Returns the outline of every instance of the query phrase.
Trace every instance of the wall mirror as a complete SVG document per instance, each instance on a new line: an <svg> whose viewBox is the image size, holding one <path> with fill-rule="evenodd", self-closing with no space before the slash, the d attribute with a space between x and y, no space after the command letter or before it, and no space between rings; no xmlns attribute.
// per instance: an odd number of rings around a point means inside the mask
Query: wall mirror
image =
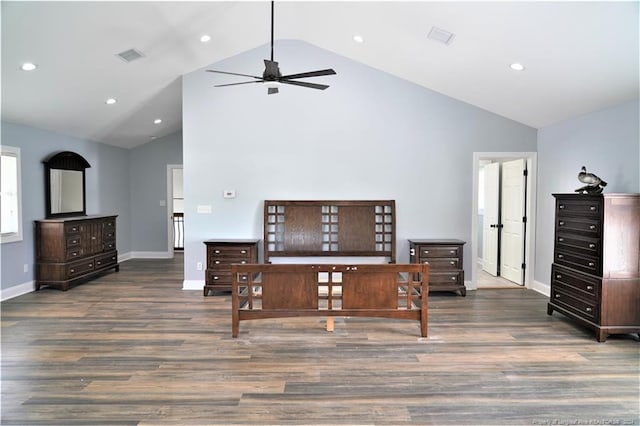
<svg viewBox="0 0 640 426"><path fill-rule="evenodd" d="M71 216L86 215L85 169L91 167L89 163L80 155L76 153L68 151L64 151L52 155L43 161L45 165L46 218L51 218L67 216Z"/></svg>

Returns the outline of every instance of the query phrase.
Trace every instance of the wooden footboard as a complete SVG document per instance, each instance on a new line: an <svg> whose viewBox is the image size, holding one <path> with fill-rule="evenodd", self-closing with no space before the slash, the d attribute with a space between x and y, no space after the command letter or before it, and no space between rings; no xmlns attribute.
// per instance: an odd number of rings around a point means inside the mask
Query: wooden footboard
<svg viewBox="0 0 640 426"><path fill-rule="evenodd" d="M421 335L427 337L428 264L361 264L355 265L333 264L233 264L232 269L232 337L238 337L240 320L307 316L346 317L352 316L394 318L420 321Z"/></svg>

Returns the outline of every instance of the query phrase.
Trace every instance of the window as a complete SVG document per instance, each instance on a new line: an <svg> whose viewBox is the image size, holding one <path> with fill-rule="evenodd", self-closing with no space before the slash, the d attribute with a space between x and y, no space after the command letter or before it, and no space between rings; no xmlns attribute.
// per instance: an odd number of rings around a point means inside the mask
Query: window
<svg viewBox="0 0 640 426"><path fill-rule="evenodd" d="M21 194L20 148L5 146L1 146L0 167L0 223L1 243L13 242L22 240Z"/></svg>

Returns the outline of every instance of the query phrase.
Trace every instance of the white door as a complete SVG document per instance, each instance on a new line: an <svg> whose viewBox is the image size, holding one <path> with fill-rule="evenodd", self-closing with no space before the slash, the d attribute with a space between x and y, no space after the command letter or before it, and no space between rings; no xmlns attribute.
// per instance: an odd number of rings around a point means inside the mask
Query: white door
<svg viewBox="0 0 640 426"><path fill-rule="evenodd" d="M483 229L483 270L492 275L497 277L498 259L498 241L499 205L500 163L492 163L484 166L484 195L485 201L484 206Z"/></svg>
<svg viewBox="0 0 640 426"><path fill-rule="evenodd" d="M500 247L500 273L502 277L521 285L523 284L524 241L525 224L523 219L525 215L525 160L520 159L502 163L501 204L501 221L502 225Z"/></svg>

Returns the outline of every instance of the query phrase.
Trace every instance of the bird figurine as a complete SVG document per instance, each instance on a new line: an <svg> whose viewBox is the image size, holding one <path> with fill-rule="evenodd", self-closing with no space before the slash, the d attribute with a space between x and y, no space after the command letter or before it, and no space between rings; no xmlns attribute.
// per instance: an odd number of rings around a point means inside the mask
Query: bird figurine
<svg viewBox="0 0 640 426"><path fill-rule="evenodd" d="M582 166L581 170L578 175L578 180L586 185L574 190L579 193L593 194L597 194L601 193L606 185L607 187L607 182L603 180L595 174L591 173L587 173L585 166Z"/></svg>

